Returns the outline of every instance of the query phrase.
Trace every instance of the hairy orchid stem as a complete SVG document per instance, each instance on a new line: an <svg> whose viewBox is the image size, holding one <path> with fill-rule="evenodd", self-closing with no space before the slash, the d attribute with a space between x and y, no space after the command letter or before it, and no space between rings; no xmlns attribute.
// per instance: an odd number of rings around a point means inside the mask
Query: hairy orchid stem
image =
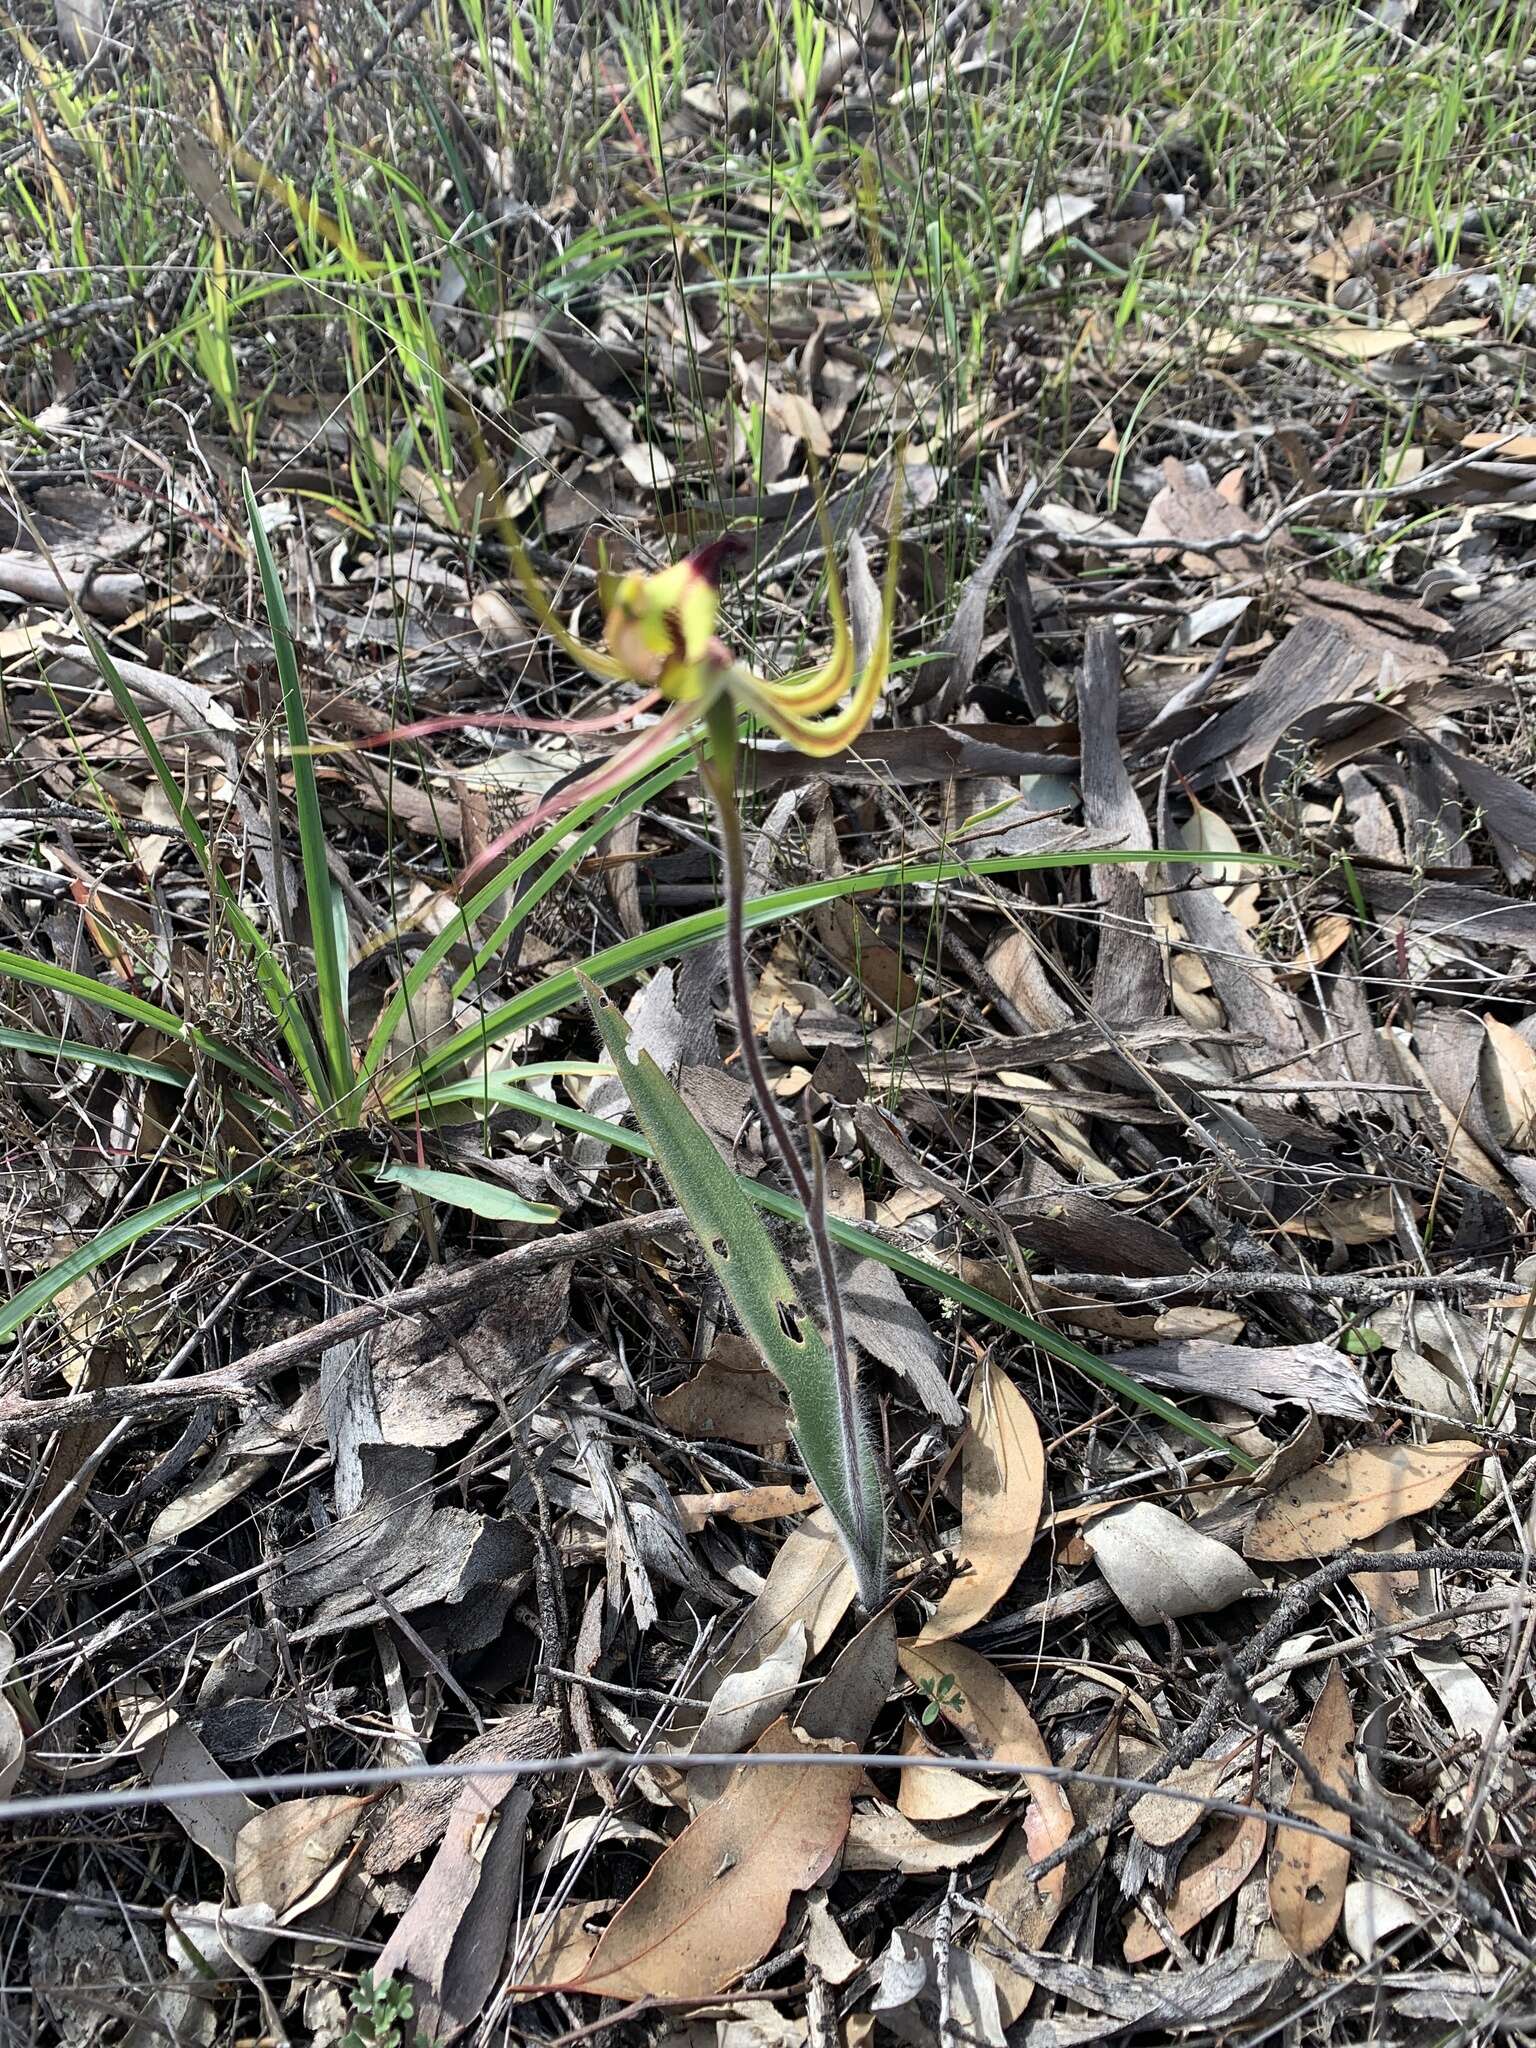
<svg viewBox="0 0 1536 2048"><path fill-rule="evenodd" d="M718 748L702 772L719 816L723 857L723 897L727 981L743 1066L759 1113L779 1154L794 1193L804 1212L823 1304L828 1349L834 1363L838 1420L847 1468L847 1485L855 1538L865 1556L871 1548L871 1519L862 1466L863 1438L832 1242L826 1227L825 1176L818 1151L814 1169L808 1169L768 1080L758 1047L751 1009L745 924L746 866L744 835L731 755Z"/></svg>

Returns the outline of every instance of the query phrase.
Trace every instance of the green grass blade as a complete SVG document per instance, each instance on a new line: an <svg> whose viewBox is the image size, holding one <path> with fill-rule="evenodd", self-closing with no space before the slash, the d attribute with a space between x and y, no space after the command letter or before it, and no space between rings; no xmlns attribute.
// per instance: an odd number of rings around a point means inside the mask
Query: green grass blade
<svg viewBox="0 0 1536 2048"><path fill-rule="evenodd" d="M1207 1425L1185 1414L1177 1405L1034 1318L918 1256L853 1223L829 1215L828 1231L844 1249L879 1261L898 1274L1001 1325L1192 1440L1227 1457L1243 1471L1256 1469L1256 1462ZM647 1137L527 1090L506 1076L493 1076L432 1089L392 1110L397 1117L441 1105L490 1100L649 1160L656 1158ZM755 1204L782 1219L804 1223L804 1212L794 1198L742 1175L736 1178Z"/></svg>
<svg viewBox="0 0 1536 2048"><path fill-rule="evenodd" d="M81 973L0 949L0 976L9 976L29 986L45 988L104 1009L160 1031L174 1042L189 1042L210 1059L239 1076L265 1096L273 1094L274 1076L173 1013L129 991L102 984Z"/></svg>
<svg viewBox="0 0 1536 2048"><path fill-rule="evenodd" d="M296 994L275 952L245 911L212 851L197 817L104 644L87 629L87 646L119 709L148 758L179 825L191 846L211 892L218 896L236 939L253 964L258 986L301 1073L311 1097L318 1103L329 1099L322 1063Z"/></svg>
<svg viewBox="0 0 1536 2048"><path fill-rule="evenodd" d="M1187 864L1210 856L1183 849L1160 851L1113 849L1068 853L1005 855L967 861L955 859L885 865L859 873L798 885L748 902L744 911L748 931L844 898L889 887L938 883L1064 867L1162 862ZM407 1089L417 1089L453 1065L572 1004L580 994L576 969L557 973L491 1011L432 1050L416 1070L384 1091L388 1101ZM722 936L724 911L717 907L673 922L598 952L585 963L584 971L601 989ZM1224 857L1258 865L1296 865L1285 857L1255 854Z"/></svg>
<svg viewBox="0 0 1536 2048"><path fill-rule="evenodd" d="M189 1083L189 1075L137 1056L109 1048L96 1047L85 1042L0 1026L0 1049L29 1052L44 1058L93 1066L143 1080L157 1082L183 1090Z"/></svg>
<svg viewBox="0 0 1536 2048"><path fill-rule="evenodd" d="M248 472L242 476L245 501L273 643L293 774L307 912L315 963L321 1033L330 1080L329 1103L342 1111L345 1122L357 1123L363 1092L356 1088L349 1031L345 953L338 950L338 927L342 914L326 861L327 841L309 735L301 677L285 598Z"/></svg>
<svg viewBox="0 0 1536 2048"><path fill-rule="evenodd" d="M542 1225L560 1221L560 1210L552 1205L530 1202L511 1190L465 1175L398 1162L386 1165L374 1175L375 1183L397 1184L428 1199L452 1206L489 1220Z"/></svg>
<svg viewBox="0 0 1536 2048"><path fill-rule="evenodd" d="M601 1035L659 1167L693 1226L705 1255L747 1333L790 1396L793 1433L808 1472L837 1525L864 1603L871 1611L880 1604L885 1578L885 1518L881 1484L866 1430L854 1426L849 1441L840 1425L835 1364L747 1193L665 1074L647 1052L631 1057L626 1024L611 1001L586 980L582 985ZM861 1494L865 1505L861 1528L855 1504Z"/></svg>
<svg viewBox="0 0 1536 2048"><path fill-rule="evenodd" d="M53 1301L64 1288L156 1230L175 1221L241 1185L249 1176L235 1175L201 1183L163 1199L111 1225L24 1286L0 1308L0 1340L10 1336Z"/></svg>

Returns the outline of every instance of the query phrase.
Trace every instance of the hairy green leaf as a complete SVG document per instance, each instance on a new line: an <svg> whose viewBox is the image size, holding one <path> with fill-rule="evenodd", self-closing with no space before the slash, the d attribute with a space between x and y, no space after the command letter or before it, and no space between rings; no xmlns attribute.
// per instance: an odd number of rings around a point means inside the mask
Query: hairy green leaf
<svg viewBox="0 0 1536 2048"><path fill-rule="evenodd" d="M878 1606L884 1582L885 1516L878 1471L865 1431L855 1424L850 1442L841 1428L834 1362L747 1193L668 1078L648 1054L630 1055L627 1026L611 1001L583 977L582 986L601 1035L660 1168L697 1233L704 1252L745 1329L790 1396L793 1432L808 1472L837 1525L866 1607Z"/></svg>
<svg viewBox="0 0 1536 2048"><path fill-rule="evenodd" d="M1186 1414L1168 1399L1044 1324L938 1266L856 1224L830 1215L826 1222L833 1239L847 1250L875 1259L897 1273L1003 1326L1186 1437L1230 1458L1242 1470L1257 1469L1255 1461L1201 1421ZM514 1108L580 1134L601 1138L613 1147L650 1160L657 1156L649 1138L523 1088L508 1073L436 1088L392 1107L395 1116L417 1115L438 1106L491 1102ZM743 1176L736 1176L745 1194L759 1207L787 1220L804 1222L804 1212L792 1196Z"/></svg>

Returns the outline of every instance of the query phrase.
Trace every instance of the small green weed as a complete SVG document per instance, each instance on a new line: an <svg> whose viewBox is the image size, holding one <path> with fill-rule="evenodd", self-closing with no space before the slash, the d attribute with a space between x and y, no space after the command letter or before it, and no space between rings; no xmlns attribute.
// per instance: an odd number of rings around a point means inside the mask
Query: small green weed
<svg viewBox="0 0 1536 2048"><path fill-rule="evenodd" d="M966 1707L966 1699L952 1674L944 1673L932 1678L923 1678L916 1681L918 1690L925 1702L919 1716L922 1727L932 1727L946 1711L962 1712Z"/></svg>
<svg viewBox="0 0 1536 2048"><path fill-rule="evenodd" d="M341 2048L428 2048L428 2036L420 2030L406 2031L414 2010L414 1991L409 1984L387 1976L376 1980L372 1971L361 1972L351 1996L348 2028L342 2037Z"/></svg>

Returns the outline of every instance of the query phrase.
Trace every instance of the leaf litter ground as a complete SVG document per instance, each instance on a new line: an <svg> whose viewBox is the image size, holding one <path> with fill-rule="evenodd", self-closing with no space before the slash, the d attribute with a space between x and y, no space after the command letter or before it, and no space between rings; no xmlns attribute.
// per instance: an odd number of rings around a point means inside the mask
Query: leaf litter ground
<svg viewBox="0 0 1536 2048"><path fill-rule="evenodd" d="M321 17L312 78L280 77L255 15L199 26L193 97L157 23L130 19L127 71L92 65L93 10L24 20L7 203L30 257L5 377L3 939L36 974L5 977L6 1260L16 1291L112 1228L119 1247L14 1329L3 1382L7 2028L73 2041L385 2040L358 1975L411 1991L406 2037L720 2045L1274 2037L1491 2039L1528 2008L1530 1264L1536 1137L1528 411L1518 126L1529 23L1482 53L1467 21L1264 6L1233 43L1216 24L994 18L985 8L700 29L658 8L442 36L418 8L396 23L420 75ZM843 1284L891 1506L893 1601L868 1618L788 1443L784 1396L730 1321L562 976L604 948L665 935L614 994L739 1174L772 1179L724 1018L720 951L664 932L718 900L709 812L684 763L544 887L537 869L466 932L453 883L485 846L607 742L495 723L601 712L522 611L500 535L514 517L571 611L590 612L606 558L652 562L739 523L754 551L726 609L762 665L791 668L820 631L813 457L837 538L881 547L894 460L910 505L896 676L877 727L823 772L771 742L753 749L752 893L847 882L754 936L755 1019L777 1091L822 1134L834 1211L891 1256L848 1255ZM356 1042L436 937L357 1129L315 1129L220 1081L188 1041L90 996L135 991L268 1073L283 1057L186 818L307 993L315 952L279 683L239 498L246 464L288 600L312 738L393 743L314 757ZM1486 85L1429 209L1397 118L1474 60ZM86 649L89 620L185 796L172 803ZM1176 120L1175 69L1195 49L1206 92L1237 124ZM1127 1395L1027 1340L1025 1316L1116 1368ZM1017 870L1023 858L1139 849L1201 858ZM859 878L943 857L970 864L946 884ZM125 114L153 108L171 146L116 147ZM1281 157L1259 101L1289 48ZM390 1095L391 1078L437 1058L435 1091Z"/></svg>

